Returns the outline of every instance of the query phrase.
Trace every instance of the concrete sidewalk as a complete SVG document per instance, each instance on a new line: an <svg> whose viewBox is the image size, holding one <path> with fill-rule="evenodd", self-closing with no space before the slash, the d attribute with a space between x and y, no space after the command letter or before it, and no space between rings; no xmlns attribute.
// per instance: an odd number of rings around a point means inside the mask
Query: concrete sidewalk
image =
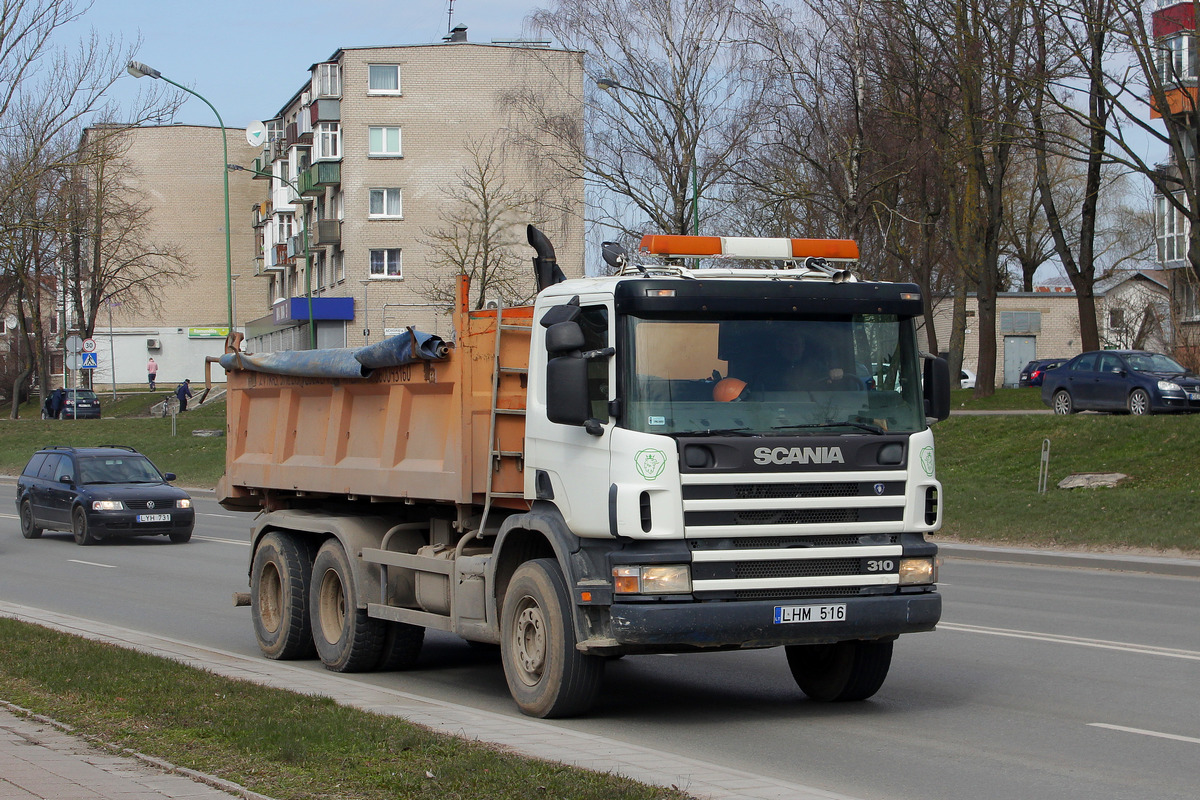
<svg viewBox="0 0 1200 800"><path fill-rule="evenodd" d="M326 671L306 669L292 664L217 650L84 619L0 601L0 616L21 620L82 637L157 655L238 680L334 699L341 704L384 715L397 716L441 733L492 743L527 756L624 776L650 784L679 787L693 796L715 800L851 800L847 796L777 780L591 734L569 730L541 720L489 712L367 684ZM47 800L116 800L202 797L206 800L228 799L230 794L201 795L185 794L142 794L137 781L125 785L127 792L63 794L55 789L41 794L35 777L26 779L30 789L12 787L16 794L5 794L10 786L0 780L0 800L40 798ZM63 757L52 750L35 748L27 760L35 765L39 758L54 760ZM259 797L231 784L224 784L228 792L248 798ZM4 750L0 750L0 779L8 775ZM42 774L63 788L53 769ZM208 777L187 771L179 773L202 779ZM9 735L6 728L0 726L0 735Z"/></svg>
<svg viewBox="0 0 1200 800"><path fill-rule="evenodd" d="M22 715L0 708L0 800L231 800L239 797L245 800L269 800L213 777L177 768L144 756L123 755L93 746L48 720L32 715ZM223 791L216 786L223 786L230 791Z"/></svg>

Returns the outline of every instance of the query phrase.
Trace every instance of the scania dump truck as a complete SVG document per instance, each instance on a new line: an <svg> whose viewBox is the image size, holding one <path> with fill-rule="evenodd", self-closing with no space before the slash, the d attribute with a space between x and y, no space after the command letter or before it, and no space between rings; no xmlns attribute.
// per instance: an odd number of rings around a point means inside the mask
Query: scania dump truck
<svg viewBox="0 0 1200 800"><path fill-rule="evenodd" d="M259 512L252 529L249 603L260 650L274 660L316 656L332 671L403 669L416 663L426 629L449 631L471 642L498 644L509 690L522 712L543 718L581 714L595 701L607 659L628 655L781 647L800 691L817 701L862 700L882 687L899 634L932 630L940 617L935 545L924 537L942 524L930 422L948 416L949 382L945 361L920 352L914 322L923 311L917 285L858 281L849 269L859 254L853 241L647 236L636 256L606 246L611 276L563 280L548 239L529 228L539 289L533 306L472 310L461 278L450 341L412 331L368 348L266 354L226 353L229 453L218 496L226 509Z"/></svg>

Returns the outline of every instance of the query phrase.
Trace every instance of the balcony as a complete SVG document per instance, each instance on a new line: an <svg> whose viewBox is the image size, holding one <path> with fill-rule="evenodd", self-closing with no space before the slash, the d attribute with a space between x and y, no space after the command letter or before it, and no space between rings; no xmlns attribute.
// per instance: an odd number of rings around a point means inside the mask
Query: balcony
<svg viewBox="0 0 1200 800"><path fill-rule="evenodd" d="M340 161L319 161L301 173L298 182L301 194L308 197L319 196L324 193L325 187L340 185Z"/></svg>
<svg viewBox="0 0 1200 800"><path fill-rule="evenodd" d="M267 224L270 220L271 212L271 206L269 202L265 201L264 202L252 204L253 228L260 228Z"/></svg>
<svg viewBox="0 0 1200 800"><path fill-rule="evenodd" d="M311 104L309 108L310 114L310 121L313 126L320 122L335 122L340 121L340 100L336 99L318 99Z"/></svg>
<svg viewBox="0 0 1200 800"><path fill-rule="evenodd" d="M341 239L341 221L334 219L318 221L314 233L314 237L313 244L317 246L336 246L340 245Z"/></svg>
<svg viewBox="0 0 1200 800"><path fill-rule="evenodd" d="M252 168L254 172L251 179L269 179L271 171L271 167L272 159L264 153L262 156L255 158L252 164Z"/></svg>
<svg viewBox="0 0 1200 800"><path fill-rule="evenodd" d="M289 257L288 246L285 242L284 244L275 244L271 246L269 253L270 258L267 267L281 269L293 260Z"/></svg>

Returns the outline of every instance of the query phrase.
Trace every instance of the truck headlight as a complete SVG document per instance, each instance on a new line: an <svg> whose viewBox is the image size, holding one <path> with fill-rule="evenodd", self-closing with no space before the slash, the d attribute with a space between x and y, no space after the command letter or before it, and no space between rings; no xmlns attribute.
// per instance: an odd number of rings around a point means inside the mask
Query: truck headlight
<svg viewBox="0 0 1200 800"><path fill-rule="evenodd" d="M121 501L113 500L96 500L92 502L92 509L96 511L115 511L124 509Z"/></svg>
<svg viewBox="0 0 1200 800"><path fill-rule="evenodd" d="M900 560L899 569L899 585L915 585L936 583L937 577L937 568L935 559L931 557L921 558L904 558Z"/></svg>
<svg viewBox="0 0 1200 800"><path fill-rule="evenodd" d="M662 566L618 566L613 568L614 593L619 594L668 594L687 593L691 592L690 569L687 565L666 565Z"/></svg>

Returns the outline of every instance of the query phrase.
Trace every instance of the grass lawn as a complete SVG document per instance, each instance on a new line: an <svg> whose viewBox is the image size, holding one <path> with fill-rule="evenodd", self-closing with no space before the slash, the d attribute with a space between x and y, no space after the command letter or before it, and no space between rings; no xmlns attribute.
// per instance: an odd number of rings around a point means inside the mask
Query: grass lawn
<svg viewBox="0 0 1200 800"><path fill-rule="evenodd" d="M150 407L164 398L167 393L119 395L115 403L110 394L101 392L102 420L41 420L37 400L22 406L20 420L0 419L0 474L18 475L36 448L52 445L89 445L118 444L132 446L144 453L163 471L177 473L177 484L187 487L213 487L224 471L225 437L193 437L193 430L225 430L225 402L215 402L177 416L173 436L171 418L150 417Z"/></svg>
<svg viewBox="0 0 1200 800"><path fill-rule="evenodd" d="M429 731L402 720L340 706L333 701L232 680L171 661L67 635L7 619L0 619L0 698L72 726L80 733L232 781L278 800L332 798L420 800L562 798L585 800L685 800L686 793L642 784L623 778L521 757L495 747Z"/></svg>
<svg viewBox="0 0 1200 800"><path fill-rule="evenodd" d="M1200 437L1200 415L1166 415L1147 417L1100 414L1066 415L957 416L935 425L939 477L944 487L945 503L943 535L981 542L999 542L1045 546L1130 547L1183 551L1200 555L1200 490L1200 466L1195 458ZM1131 477L1116 488L1061 490L1055 485L1067 475L1079 472L1121 472ZM1048 489L1044 495L1037 492L1041 449L1045 439L1050 441Z"/></svg>

